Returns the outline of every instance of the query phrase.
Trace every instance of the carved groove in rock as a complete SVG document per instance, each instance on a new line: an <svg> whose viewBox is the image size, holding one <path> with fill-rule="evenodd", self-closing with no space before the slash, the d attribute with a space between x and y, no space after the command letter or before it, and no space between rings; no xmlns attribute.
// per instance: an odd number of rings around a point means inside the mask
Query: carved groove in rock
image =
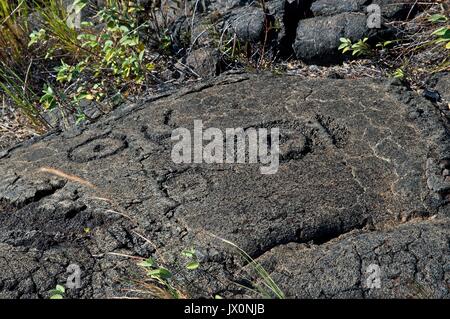
<svg viewBox="0 0 450 319"><path fill-rule="evenodd" d="M81 163L104 158L117 154L124 150L127 146L127 141L126 143L125 137L118 137L98 136L100 137L91 138L80 144L75 147L69 151L68 158L73 161Z"/></svg>
<svg viewBox="0 0 450 319"><path fill-rule="evenodd" d="M209 296L219 292L225 297L247 296L229 281L242 279L236 270L242 266L236 255L210 234L230 240L263 263L289 297L407 297L415 293L417 285L429 296L448 299L450 216L448 192L450 185L447 174L450 145L448 132L439 113L431 103L402 88L371 80L300 80L296 77L260 75L251 75L238 82L226 76L179 94L163 97L132 111L116 112L78 134L59 134L10 150L7 157L0 159L0 171L5 177L0 182L0 297L43 297L58 282L65 282L65 266L75 261L85 271L82 289L68 291L69 297L118 297L131 281L123 281L140 273L134 261L110 253L147 257L154 256L155 249L170 261L169 268L185 264L179 252L194 245L202 257L201 266L205 271L195 273L179 269L181 282L192 297ZM204 128L280 127L282 156L278 172L273 175L261 175L260 164L175 164L171 159L170 124L192 129L194 120L202 120ZM375 293L367 292L363 267L378 261L385 274L382 288ZM53 182L38 169L45 165L89 181L96 189L58 177ZM34 197L40 189L53 189L43 197ZM170 121L164 123L164 116L169 110ZM88 235L82 231L87 226L91 229ZM50 151L34 153L38 148ZM152 245L140 236L151 239Z"/></svg>

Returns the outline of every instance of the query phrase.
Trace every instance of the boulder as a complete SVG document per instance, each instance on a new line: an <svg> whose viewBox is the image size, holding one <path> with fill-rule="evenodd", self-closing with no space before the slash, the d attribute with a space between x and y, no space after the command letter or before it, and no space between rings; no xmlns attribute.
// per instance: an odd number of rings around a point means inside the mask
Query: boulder
<svg viewBox="0 0 450 319"><path fill-rule="evenodd" d="M435 88L439 93L443 99L450 103L450 73L442 73L437 76L437 80L435 86Z"/></svg>
<svg viewBox="0 0 450 319"><path fill-rule="evenodd" d="M380 5L379 6L383 17L390 20L393 19L401 19L405 18L413 7L414 1L394 0L376 0L372 1L362 0L342 0L338 1L332 0L319 0L313 2L311 6L311 10L315 16L330 16L346 12L366 12L368 6L372 4ZM410 13L414 14L415 10Z"/></svg>
<svg viewBox="0 0 450 319"><path fill-rule="evenodd" d="M186 59L186 64L194 70L200 77L205 78L217 75L219 67L219 56L215 49L209 48L201 48L193 50Z"/></svg>
<svg viewBox="0 0 450 319"><path fill-rule="evenodd" d="M338 50L340 43L340 38L344 37L356 41L370 35L371 31L366 24L366 18L365 14L359 13L343 13L328 17L317 17L301 20L299 21L297 29L296 38L293 47L297 58L307 61L316 62L322 64L328 62L340 54Z"/></svg>
<svg viewBox="0 0 450 319"><path fill-rule="evenodd" d="M311 6L311 10L314 16L330 16L346 12L361 12L368 1L366 0L343 0L339 1L333 0L319 0L313 2Z"/></svg>
<svg viewBox="0 0 450 319"><path fill-rule="evenodd" d="M251 42L259 42L262 38L265 31L264 29L265 25L266 14L260 8L252 7L247 7L239 9L232 11L231 16L227 19L227 23L229 26L229 32L236 34L237 38L242 41Z"/></svg>

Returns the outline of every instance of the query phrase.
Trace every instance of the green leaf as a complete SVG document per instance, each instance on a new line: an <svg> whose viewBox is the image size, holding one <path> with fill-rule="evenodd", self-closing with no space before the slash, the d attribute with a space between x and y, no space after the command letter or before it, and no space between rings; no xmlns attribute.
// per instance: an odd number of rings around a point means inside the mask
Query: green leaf
<svg viewBox="0 0 450 319"><path fill-rule="evenodd" d="M82 21L81 24L81 26L86 28L91 27L95 26L94 25L92 22L88 21Z"/></svg>
<svg viewBox="0 0 450 319"><path fill-rule="evenodd" d="M139 53L139 57L138 58L140 62L142 62L144 58L145 50L144 50Z"/></svg>
<svg viewBox="0 0 450 319"><path fill-rule="evenodd" d="M403 70L400 68L398 68L398 70L397 68L393 74L393 76L394 78L403 79L405 75Z"/></svg>
<svg viewBox="0 0 450 319"><path fill-rule="evenodd" d="M435 23L444 22L448 20L449 19L445 16L441 14L432 14L428 19L429 22Z"/></svg>
<svg viewBox="0 0 450 319"><path fill-rule="evenodd" d="M65 293L65 287L61 285L57 285L56 288L56 290L63 294Z"/></svg>
<svg viewBox="0 0 450 319"><path fill-rule="evenodd" d="M190 270L194 270L198 268L199 266L199 262L195 261L191 261L193 262L189 262L186 266L187 269Z"/></svg>
<svg viewBox="0 0 450 319"><path fill-rule="evenodd" d="M121 45L126 46L135 46L139 44L139 38L135 37L131 37L125 36L121 38L120 43Z"/></svg>
<svg viewBox="0 0 450 319"><path fill-rule="evenodd" d="M438 29L433 32L432 35L443 36L447 33L445 32L449 32L449 27L442 27Z"/></svg>
<svg viewBox="0 0 450 319"><path fill-rule="evenodd" d="M190 248L192 249L184 250L182 251L182 255L187 257L190 258L194 258L196 255L196 250L194 248Z"/></svg>
<svg viewBox="0 0 450 319"><path fill-rule="evenodd" d="M150 268L155 266L156 264L156 262L151 258L149 258L139 263L138 265L143 267Z"/></svg>
<svg viewBox="0 0 450 319"><path fill-rule="evenodd" d="M76 120L75 124L77 125L86 120L86 115L83 113L78 113L76 116ZM87 229L87 232L86 232L86 228L85 231L86 233L89 233L90 231L90 229Z"/></svg>
<svg viewBox="0 0 450 319"><path fill-rule="evenodd" d="M59 294L55 294L51 296L50 299L63 299L63 296Z"/></svg>
<svg viewBox="0 0 450 319"><path fill-rule="evenodd" d="M91 34L83 33L85 34L81 34L77 36L78 41L79 40L94 41L98 40L97 39L97 37L95 35Z"/></svg>
<svg viewBox="0 0 450 319"><path fill-rule="evenodd" d="M93 94L82 92L84 93L80 93L77 97L77 100L87 100L91 101L95 99L95 96Z"/></svg>
<svg viewBox="0 0 450 319"><path fill-rule="evenodd" d="M171 277L172 277L172 275L170 271L164 268L157 268L159 269L151 270L148 273L149 276L154 277L160 278L163 279L167 279Z"/></svg>
<svg viewBox="0 0 450 319"><path fill-rule="evenodd" d="M122 25L121 27L120 25L120 30L124 33L128 33L129 32L129 28L126 26Z"/></svg>
<svg viewBox="0 0 450 319"><path fill-rule="evenodd" d="M41 29L38 31L34 31L29 35L30 39L29 44L28 42L28 47L32 46L32 45L44 40L44 39L46 35L46 31L45 29Z"/></svg>
<svg viewBox="0 0 450 319"><path fill-rule="evenodd" d="M105 40L104 47L104 48L108 48L113 47L114 43L112 40L107 40L106 42Z"/></svg>

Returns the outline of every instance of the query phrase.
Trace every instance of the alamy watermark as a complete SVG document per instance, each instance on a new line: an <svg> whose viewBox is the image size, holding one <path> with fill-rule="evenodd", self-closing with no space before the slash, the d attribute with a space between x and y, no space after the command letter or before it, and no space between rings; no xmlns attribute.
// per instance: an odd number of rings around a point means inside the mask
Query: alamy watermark
<svg viewBox="0 0 450 319"><path fill-rule="evenodd" d="M226 128L224 131L213 127L204 129L203 124L201 120L195 120L192 132L188 129L183 127L175 129L172 133L171 139L174 144L172 148L171 157L174 163L204 163L208 164L237 163L241 164L246 163L261 163L260 170L261 174L274 174L278 171L279 163L279 139L280 133L279 128L271 128L270 131L266 128L248 128L244 130L243 128Z"/></svg>
<svg viewBox="0 0 450 319"><path fill-rule="evenodd" d="M69 4L66 8L67 16L66 23L70 28L75 29L79 29L81 28L82 16L82 11L87 4L87 0L74 0L73 2Z"/></svg>
<svg viewBox="0 0 450 319"><path fill-rule="evenodd" d="M75 264L71 264L67 267L66 272L70 275L67 277L66 284L66 288L73 289L77 289L81 288L81 269L79 265Z"/></svg>
<svg viewBox="0 0 450 319"><path fill-rule="evenodd" d="M368 274L367 278L366 279L366 288L371 289L375 289L373 288L380 289L381 287L381 269L379 265L375 264L370 264L366 269L366 274Z"/></svg>
<svg viewBox="0 0 450 319"><path fill-rule="evenodd" d="M370 29L377 28L381 28L381 7L376 4L372 4L366 7L366 9L368 17L367 18L367 27Z"/></svg>

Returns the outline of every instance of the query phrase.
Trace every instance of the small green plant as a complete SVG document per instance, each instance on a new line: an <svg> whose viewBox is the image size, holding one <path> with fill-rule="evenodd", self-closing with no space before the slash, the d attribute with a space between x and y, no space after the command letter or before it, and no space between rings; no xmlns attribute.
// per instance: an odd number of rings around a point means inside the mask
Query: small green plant
<svg viewBox="0 0 450 319"><path fill-rule="evenodd" d="M196 270L200 265L196 252L197 251L193 248L192 248L188 250L184 250L182 253L182 255L190 259L190 261L186 264L186 268L189 270Z"/></svg>
<svg viewBox="0 0 450 319"><path fill-rule="evenodd" d="M31 32L29 36L30 37L30 41L28 43L28 47L30 47L35 44L45 41L46 34L46 30L44 29L39 29L41 30Z"/></svg>
<svg viewBox="0 0 450 319"><path fill-rule="evenodd" d="M383 41L376 44L377 49L378 48L385 49L391 46L397 42L399 41L397 40L386 40L388 41Z"/></svg>
<svg viewBox="0 0 450 319"><path fill-rule="evenodd" d="M55 108L57 104L56 100L57 101L55 93L53 89L50 85L45 85L43 90L42 93L44 93L41 97L39 101L45 110L51 110Z"/></svg>
<svg viewBox="0 0 450 319"><path fill-rule="evenodd" d="M212 234L209 234L212 236L231 246L236 249L239 254L247 263L252 268L255 273L259 278L263 284L261 284L254 282L252 284L253 287L249 287L238 284L240 286L244 288L252 291L261 295L262 297L267 298L285 299L285 295L261 264L260 264L255 260L241 248L232 242Z"/></svg>
<svg viewBox="0 0 450 319"><path fill-rule="evenodd" d="M361 39L354 43L348 38L340 38L341 45L337 48L343 52L341 53L351 52L353 56L370 55L371 53L371 47L367 44L368 38Z"/></svg>
<svg viewBox="0 0 450 319"><path fill-rule="evenodd" d="M52 54L47 53L47 57L51 57L54 51L69 53L77 55L82 51L77 41L78 32L73 25L70 24L69 13L66 6L62 0L50 0L43 2L33 2L34 8L39 15L42 28L36 32L41 32L41 40L46 39L44 44L48 45L47 50L50 50ZM85 3L78 3L79 11L87 4ZM44 35L41 29L46 30Z"/></svg>
<svg viewBox="0 0 450 319"><path fill-rule="evenodd" d="M179 291L171 284L170 280L173 274L167 269L158 265L154 259L150 257L139 263L138 265L142 267L147 271L147 275L150 279L155 281L165 289L169 293L172 298L179 299L181 295Z"/></svg>
<svg viewBox="0 0 450 319"><path fill-rule="evenodd" d="M405 74L402 68L398 68L392 73L392 77L402 80L405 78Z"/></svg>
<svg viewBox="0 0 450 319"><path fill-rule="evenodd" d="M154 4L144 7L141 1L115 0L106 0L100 10L90 17L88 21L77 21L76 18L91 1L85 0L0 0L0 91L0 96L5 97L4 101L21 110L39 127L39 132L43 132L55 124L45 122L62 119L66 125L77 124L89 119L84 110L95 107L102 113L108 112L131 96L138 94L155 81L160 82L155 72L156 68L155 60L162 65L165 61L154 57L150 60L148 50L154 50L168 55L172 53L172 38L168 30L171 23L177 16L172 13L184 11L185 7L183 3L176 1L167 7ZM46 116L51 112L59 112L60 116Z"/></svg>
<svg viewBox="0 0 450 319"><path fill-rule="evenodd" d="M26 19L29 12L28 2L24 0L0 0L0 60L9 64L19 63L25 54L27 49L26 44L26 36L28 33L28 24Z"/></svg>
<svg viewBox="0 0 450 319"><path fill-rule="evenodd" d="M54 289L50 290L50 299L63 299L65 293L65 289L64 286L58 284Z"/></svg>
<svg viewBox="0 0 450 319"><path fill-rule="evenodd" d="M23 79L24 77L5 64L0 61L0 92L4 94L9 100L29 118L37 129L41 130L51 127L42 116L37 107L36 102L38 98L37 94L28 86Z"/></svg>
<svg viewBox="0 0 450 319"><path fill-rule="evenodd" d="M352 50L352 41L350 39L346 38L340 38L340 43L341 41L340 47L339 45L338 50L341 50L343 54L344 53L345 53Z"/></svg>
<svg viewBox="0 0 450 319"><path fill-rule="evenodd" d="M440 44L438 43L443 43L445 48L450 50L450 24L449 26L445 26L438 29L433 32L432 35L436 36L437 38L435 41L435 43Z"/></svg>
<svg viewBox="0 0 450 319"><path fill-rule="evenodd" d="M53 0L50 6L40 8L44 21L44 27L31 33L28 45L32 48L46 46L45 59L52 59L64 52L68 53L55 68L56 78L54 85L59 87L58 91L63 92L59 98L55 98L55 88L47 84L39 101L45 111L50 111L56 109L69 109L74 116L76 124L83 122L87 117L81 106L83 101L101 103L107 97L119 94L125 94L129 91L139 91L146 78L146 73L154 70L155 65L145 60L145 44L141 41L139 31L145 28L145 24L138 25L133 14L140 11L140 7L124 8L120 1L109 1L107 6L98 12L94 19L100 24L105 26L102 30L96 29L92 22L82 22L78 31L66 24L67 12L52 9L53 2L58 0ZM78 0L74 3L76 12L81 11L87 2ZM122 100L116 98L111 101L115 103Z"/></svg>

